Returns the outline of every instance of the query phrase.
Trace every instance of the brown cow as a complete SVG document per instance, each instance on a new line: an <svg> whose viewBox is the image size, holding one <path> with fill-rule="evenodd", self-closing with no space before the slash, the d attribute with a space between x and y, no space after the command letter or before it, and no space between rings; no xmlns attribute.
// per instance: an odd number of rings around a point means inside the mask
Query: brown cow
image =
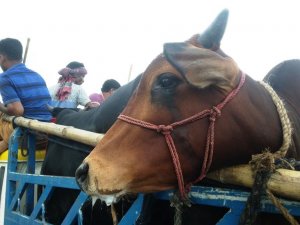
<svg viewBox="0 0 300 225"><path fill-rule="evenodd" d="M119 119L111 128L104 137L77 170L76 177L83 190L92 196L96 196L105 199L109 196L117 197L127 193L150 192L179 188L184 198L186 188L191 184L202 179L208 171L214 170L228 166L250 162L251 155L259 153L267 148L274 152L282 147L287 148L290 143L289 134L283 138L282 119L283 114L278 112L270 94L263 85L241 72L234 60L221 51L220 44L227 22L228 10L221 13L207 30L202 35L195 35L186 42L165 44L163 53L158 56L148 67L145 71L139 85ZM288 155L300 159L293 144L289 146ZM290 133L289 121L283 119L283 123L286 128L285 132ZM292 141L298 144L300 139L294 135ZM295 128L299 128L299 121L292 121L298 124ZM300 134L299 130L295 130L295 134ZM300 99L299 94L293 98ZM298 75L298 88L300 83Z"/></svg>

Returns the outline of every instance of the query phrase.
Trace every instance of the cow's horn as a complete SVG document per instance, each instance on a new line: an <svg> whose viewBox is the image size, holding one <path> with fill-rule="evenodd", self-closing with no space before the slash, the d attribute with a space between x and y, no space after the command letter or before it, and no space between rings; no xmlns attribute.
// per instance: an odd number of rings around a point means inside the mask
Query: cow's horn
<svg viewBox="0 0 300 225"><path fill-rule="evenodd" d="M221 40L225 31L226 26L228 18L229 12L227 9L224 9L223 11L219 13L219 14L213 22L199 37L197 41L204 47L210 49L215 48L219 48Z"/></svg>

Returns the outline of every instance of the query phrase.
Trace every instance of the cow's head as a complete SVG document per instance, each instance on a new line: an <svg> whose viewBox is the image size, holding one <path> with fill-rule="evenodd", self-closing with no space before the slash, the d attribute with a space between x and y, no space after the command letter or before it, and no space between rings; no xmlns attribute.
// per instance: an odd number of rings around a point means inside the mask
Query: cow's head
<svg viewBox="0 0 300 225"><path fill-rule="evenodd" d="M202 35L195 35L186 42L165 44L163 54L159 55L148 67L145 71L139 85L122 114L138 120L157 125L163 124L167 125L184 119L204 110L209 109L221 102L238 84L240 79L239 69L234 61L220 50L220 43L227 23L228 11L223 10L208 29ZM80 185L88 194L97 196L114 194L121 195L130 192L149 192L169 189L177 186L177 178L169 149L163 134L146 128L131 124L120 119L111 128L79 168L76 175ZM171 133L175 145L185 182L191 181L198 177L201 170L201 162L203 162L209 124L209 119L205 118L185 125L176 127Z"/></svg>

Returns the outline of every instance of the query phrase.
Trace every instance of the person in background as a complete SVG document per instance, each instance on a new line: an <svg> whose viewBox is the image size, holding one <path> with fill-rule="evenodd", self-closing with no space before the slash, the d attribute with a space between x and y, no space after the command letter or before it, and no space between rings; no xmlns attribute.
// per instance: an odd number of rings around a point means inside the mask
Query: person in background
<svg viewBox="0 0 300 225"><path fill-rule="evenodd" d="M102 94L100 93L94 93L89 96L90 99L93 103L101 105L104 101L104 98Z"/></svg>
<svg viewBox="0 0 300 225"><path fill-rule="evenodd" d="M95 93L92 94L88 97L94 102L98 102L100 104L110 96L116 90L121 86L118 81L117 81L113 79L107 79L103 84L101 90L102 93L101 94Z"/></svg>
<svg viewBox="0 0 300 225"><path fill-rule="evenodd" d="M5 114L12 116L22 116L30 119L34 119L47 122L52 118L51 114L48 110L47 105L50 103L51 99L47 86L41 75L26 67L22 62L23 46L19 40L11 38L7 38L0 41L0 65L3 71L0 75L0 91L3 103L0 103L0 109L1 113L0 120L0 154L8 148L8 144L9 138L13 130L12 124L2 119Z"/></svg>
<svg viewBox="0 0 300 225"><path fill-rule="evenodd" d="M113 79L108 79L110 80L106 80L103 84L101 90L102 94L104 98L105 101L109 96L111 96L112 95L114 91L118 89L121 85L117 81Z"/></svg>
<svg viewBox="0 0 300 225"><path fill-rule="evenodd" d="M78 62L74 61L68 64L65 68L62 69L57 73L62 76L59 79L57 84L49 89L52 99L51 106L55 107L66 108L76 108L80 105L87 109L99 106L92 103L88 97L85 91L81 86L84 82L84 78L87 73L87 71L83 63Z"/></svg>

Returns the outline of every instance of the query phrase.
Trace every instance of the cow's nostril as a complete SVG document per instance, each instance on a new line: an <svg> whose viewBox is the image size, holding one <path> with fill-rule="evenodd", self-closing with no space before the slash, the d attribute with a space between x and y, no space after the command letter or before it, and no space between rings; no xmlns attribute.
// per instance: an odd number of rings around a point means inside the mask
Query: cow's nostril
<svg viewBox="0 0 300 225"><path fill-rule="evenodd" d="M80 187L81 185L86 179L88 174L89 166L87 163L82 163L77 169L75 173L76 180L79 185Z"/></svg>

